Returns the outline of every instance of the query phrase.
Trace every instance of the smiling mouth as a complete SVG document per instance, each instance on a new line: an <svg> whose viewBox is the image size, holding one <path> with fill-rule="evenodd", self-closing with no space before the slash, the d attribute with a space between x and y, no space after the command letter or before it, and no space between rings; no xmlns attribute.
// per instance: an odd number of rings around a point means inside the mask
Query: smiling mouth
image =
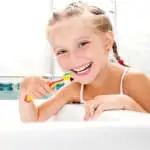
<svg viewBox="0 0 150 150"><path fill-rule="evenodd" d="M85 74L89 72L92 66L93 62L89 62L91 63L88 63L84 65L82 65L82 66L77 68L71 69L71 71L79 75L81 75Z"/></svg>

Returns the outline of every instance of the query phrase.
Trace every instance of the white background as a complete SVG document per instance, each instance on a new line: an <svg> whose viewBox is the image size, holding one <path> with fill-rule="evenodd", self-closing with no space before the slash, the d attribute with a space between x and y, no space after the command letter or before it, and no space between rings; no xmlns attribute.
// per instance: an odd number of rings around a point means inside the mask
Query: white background
<svg viewBox="0 0 150 150"><path fill-rule="evenodd" d="M0 76L12 75L41 75L50 74L53 69L53 65L51 62L52 57L50 53L51 51L48 47L47 42L45 38L45 32L46 24L51 14L52 2L51 0L0 0L0 55ZM135 68L147 73L150 73L150 68L148 65L150 53L150 17L147 15L150 14L149 4L149 0L116 0L117 7L116 16L114 19L117 35L117 39L119 46L119 53L128 64ZM98 6L106 10L115 9L113 4L114 0L85 0ZM53 8L59 8L63 7L72 0L53 0ZM61 72L59 68L55 62L54 72L55 70L55 75L59 76Z"/></svg>
<svg viewBox="0 0 150 150"><path fill-rule="evenodd" d="M48 58L47 45L45 38L45 34L46 24L48 19L50 15L50 0L0 0L0 51L1 55L0 62L0 75L19 75L44 74L48 71L47 68L47 64L50 58Z"/></svg>

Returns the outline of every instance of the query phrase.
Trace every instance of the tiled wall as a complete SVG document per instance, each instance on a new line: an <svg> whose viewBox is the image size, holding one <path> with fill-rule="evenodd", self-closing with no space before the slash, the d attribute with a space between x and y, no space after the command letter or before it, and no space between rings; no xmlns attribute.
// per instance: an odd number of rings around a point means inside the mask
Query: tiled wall
<svg viewBox="0 0 150 150"><path fill-rule="evenodd" d="M0 77L0 100L9 100L7 99L13 100L17 100L18 98L19 84L22 79L22 78L17 77L11 78L13 77Z"/></svg>
<svg viewBox="0 0 150 150"><path fill-rule="evenodd" d="M25 78L23 77L18 77L20 76L16 77L18 76L14 77L8 77L10 76L6 77L2 76L0 78L0 100L17 100L18 98L19 90L20 82ZM49 77L43 77L46 79L52 80L59 79L62 77L57 77L53 78ZM45 96L41 99L48 98L50 95L51 97L51 94L46 96Z"/></svg>

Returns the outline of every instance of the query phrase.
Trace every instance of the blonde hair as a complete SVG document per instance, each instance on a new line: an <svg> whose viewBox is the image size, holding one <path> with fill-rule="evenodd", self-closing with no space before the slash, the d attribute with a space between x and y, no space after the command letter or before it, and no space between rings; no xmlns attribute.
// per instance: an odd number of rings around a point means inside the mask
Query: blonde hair
<svg viewBox="0 0 150 150"><path fill-rule="evenodd" d="M97 31L105 32L110 31L112 31L112 25L109 19L103 10L99 8L94 6L90 6L86 3L80 1L78 2L74 2L70 4L61 12L54 12L52 18L53 19L50 19L48 23L48 27L63 19L70 18L74 16L79 16L85 13L86 12L87 12L94 16L93 17L92 22L94 26L98 29ZM120 63L121 60L117 50L117 44L114 40L114 42L112 47L114 55L117 61ZM128 65L122 64L120 64L126 66Z"/></svg>

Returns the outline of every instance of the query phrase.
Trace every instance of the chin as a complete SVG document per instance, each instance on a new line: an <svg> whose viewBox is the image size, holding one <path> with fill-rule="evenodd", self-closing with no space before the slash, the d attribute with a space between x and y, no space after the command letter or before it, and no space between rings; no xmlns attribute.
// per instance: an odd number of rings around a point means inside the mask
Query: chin
<svg viewBox="0 0 150 150"><path fill-rule="evenodd" d="M91 84L94 80L96 78L92 77L87 78L89 77L85 78L81 78L83 79L79 78L75 78L76 81L82 84Z"/></svg>

